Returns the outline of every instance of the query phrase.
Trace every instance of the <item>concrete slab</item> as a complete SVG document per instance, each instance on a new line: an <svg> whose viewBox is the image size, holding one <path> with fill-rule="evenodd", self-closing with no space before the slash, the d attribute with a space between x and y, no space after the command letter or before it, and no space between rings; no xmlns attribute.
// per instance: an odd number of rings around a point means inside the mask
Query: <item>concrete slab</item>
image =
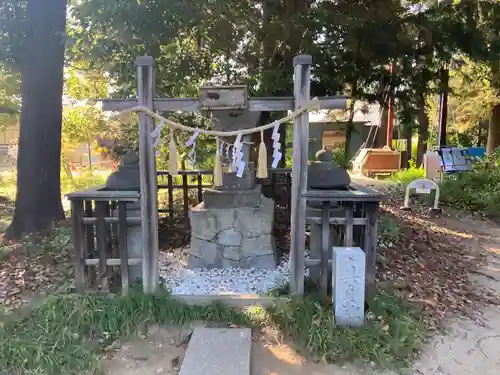
<svg viewBox="0 0 500 375"><path fill-rule="evenodd" d="M250 354L252 338L250 329L246 328L243 329L195 328L187 349L185 357L179 375L250 375Z"/></svg>

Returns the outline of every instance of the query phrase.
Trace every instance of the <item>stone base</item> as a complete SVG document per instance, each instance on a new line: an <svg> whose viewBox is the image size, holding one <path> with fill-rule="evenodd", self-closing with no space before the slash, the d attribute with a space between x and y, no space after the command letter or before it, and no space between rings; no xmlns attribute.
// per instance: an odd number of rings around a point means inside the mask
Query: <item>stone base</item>
<svg viewBox="0 0 500 375"><path fill-rule="evenodd" d="M272 232L274 219L274 200L262 196L260 206L256 207L223 208L205 208L204 202L193 208L189 212L191 228L191 244L188 250L188 268L244 268L271 269L276 267L277 261L275 242Z"/></svg>
<svg viewBox="0 0 500 375"><path fill-rule="evenodd" d="M203 193L203 198L204 208L209 209L223 209L247 207L259 207L261 204L261 185L257 185L256 188L244 190L229 190L205 189Z"/></svg>

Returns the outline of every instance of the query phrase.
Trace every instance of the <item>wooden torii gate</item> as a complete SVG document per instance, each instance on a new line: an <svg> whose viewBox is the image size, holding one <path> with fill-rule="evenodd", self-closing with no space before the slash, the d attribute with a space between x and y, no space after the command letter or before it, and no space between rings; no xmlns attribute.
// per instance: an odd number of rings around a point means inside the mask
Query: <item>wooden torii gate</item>
<svg viewBox="0 0 500 375"><path fill-rule="evenodd" d="M153 118L141 112L139 118L140 133L139 146L141 190L141 213L143 252L143 292L150 293L157 289L159 276L158 269L158 227L156 165L152 139L150 135L154 128ZM309 140L309 113L305 112L294 119L293 136L292 194L291 205L291 254L290 294L302 297L304 291L304 271L306 208L306 200L303 196L307 189L308 144ZM180 111L195 112L206 108L200 99L192 98L154 98L154 58L149 56L137 57L137 98L120 100L108 99L102 101L103 111L121 111L139 105L158 112ZM249 111L285 111L301 108L310 101L310 84L312 57L308 55L298 55L293 59L294 73L294 97L248 98L246 104ZM344 97L319 97L320 109L347 109L347 99ZM222 109L216 105L209 109ZM213 91L218 90L215 85Z"/></svg>

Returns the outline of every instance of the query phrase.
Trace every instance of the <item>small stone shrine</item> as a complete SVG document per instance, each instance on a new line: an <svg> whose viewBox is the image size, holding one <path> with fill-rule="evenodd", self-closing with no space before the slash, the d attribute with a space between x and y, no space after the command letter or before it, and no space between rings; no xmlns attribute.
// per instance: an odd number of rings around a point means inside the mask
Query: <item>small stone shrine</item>
<svg viewBox="0 0 500 375"><path fill-rule="evenodd" d="M139 159L138 155L134 152L129 152L122 157L117 170L110 175L106 182L106 190L136 191L140 191L140 182ZM127 251L129 259L138 258L142 258L142 232L141 223L135 225L127 224ZM140 202L135 203L127 203L126 207L127 217L141 217L141 211ZM129 275L131 282L142 279L142 265L129 266ZM114 210L113 216L118 216L118 210Z"/></svg>
<svg viewBox="0 0 500 375"><path fill-rule="evenodd" d="M242 177L238 177L234 171L230 172L226 166L222 176L222 186L206 189L203 194L203 202L190 210L191 242L188 251L188 268L242 268L271 269L276 267L277 261L275 242L272 232L274 219L274 201L261 195L261 186L256 184L255 179L256 172L252 163L249 163L249 138L244 136L242 140L245 145L242 150L246 167ZM252 113L242 109L229 111L221 110L213 110L212 114L215 119L213 129L227 131L253 127L258 119L259 112Z"/></svg>

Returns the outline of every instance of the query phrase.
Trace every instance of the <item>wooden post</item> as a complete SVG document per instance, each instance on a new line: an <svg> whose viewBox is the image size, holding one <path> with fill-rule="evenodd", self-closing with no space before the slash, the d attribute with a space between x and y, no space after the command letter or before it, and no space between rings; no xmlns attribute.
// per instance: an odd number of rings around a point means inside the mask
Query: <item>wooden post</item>
<svg viewBox="0 0 500 375"><path fill-rule="evenodd" d="M324 201L322 204L322 215L321 226L322 230L321 243L321 265L320 288L321 296L324 300L327 296L328 286L328 262L329 252L331 252L330 245L330 225L329 221L330 217L330 201Z"/></svg>
<svg viewBox="0 0 500 375"><path fill-rule="evenodd" d="M122 291L122 295L128 295L129 289L129 281L130 283L128 268L128 250L127 246L128 238L127 240L126 206L126 202L120 201L118 205L118 248L119 252L118 256L120 259L121 273Z"/></svg>
<svg viewBox="0 0 500 375"><path fill-rule="evenodd" d="M353 206L352 202L344 202L345 212L345 228L344 235L345 239L344 244L345 247L352 247L353 245L353 233L354 229L353 222L353 215L354 213Z"/></svg>
<svg viewBox="0 0 500 375"><path fill-rule="evenodd" d="M96 258L95 243L95 230L94 225L86 225L85 231L86 243L86 254L85 258ZM87 282L90 289L95 288L97 284L96 283L96 270L91 267L85 267L86 277ZM84 206L85 214L84 216L88 218L92 218L93 216L92 200L85 200Z"/></svg>
<svg viewBox="0 0 500 375"><path fill-rule="evenodd" d="M142 233L143 255L143 289L145 293L151 293L155 291L158 285L158 225L156 164L154 151L151 137L151 133L154 128L154 122L152 118L140 112L139 117L140 136L139 143L139 153L141 200L141 213ZM137 59L136 63L137 67L138 81L138 104L153 110L154 88L154 59L149 56L142 56Z"/></svg>
<svg viewBox="0 0 500 375"><path fill-rule="evenodd" d="M366 260L366 291L368 297L375 294L376 261L376 257L378 236L378 230L379 202L370 202L366 204L366 212L367 222L365 230L364 249Z"/></svg>
<svg viewBox="0 0 500 375"><path fill-rule="evenodd" d="M293 136L293 149L292 182L291 194L292 198L291 207L291 259L290 292L292 296L302 297L304 292L304 274L306 201L302 194L306 192L307 188L307 175L308 153L309 131L309 113L305 112L294 119ZM309 55L299 55L294 58L293 64L294 66L294 97L295 109L299 108L308 103L310 99L310 71L313 58Z"/></svg>
<svg viewBox="0 0 500 375"><path fill-rule="evenodd" d="M107 264L107 228L105 218L107 215L107 203L99 200L96 204L96 208L95 212L97 221L96 222L96 234L98 254L99 258L98 269L98 279L101 283L101 289L104 291L108 291L109 286L109 282Z"/></svg>
<svg viewBox="0 0 500 375"><path fill-rule="evenodd" d="M72 229L74 253L75 273L75 284L77 292L83 292L85 288L85 252L84 236L83 213L83 200L71 200L71 209Z"/></svg>

